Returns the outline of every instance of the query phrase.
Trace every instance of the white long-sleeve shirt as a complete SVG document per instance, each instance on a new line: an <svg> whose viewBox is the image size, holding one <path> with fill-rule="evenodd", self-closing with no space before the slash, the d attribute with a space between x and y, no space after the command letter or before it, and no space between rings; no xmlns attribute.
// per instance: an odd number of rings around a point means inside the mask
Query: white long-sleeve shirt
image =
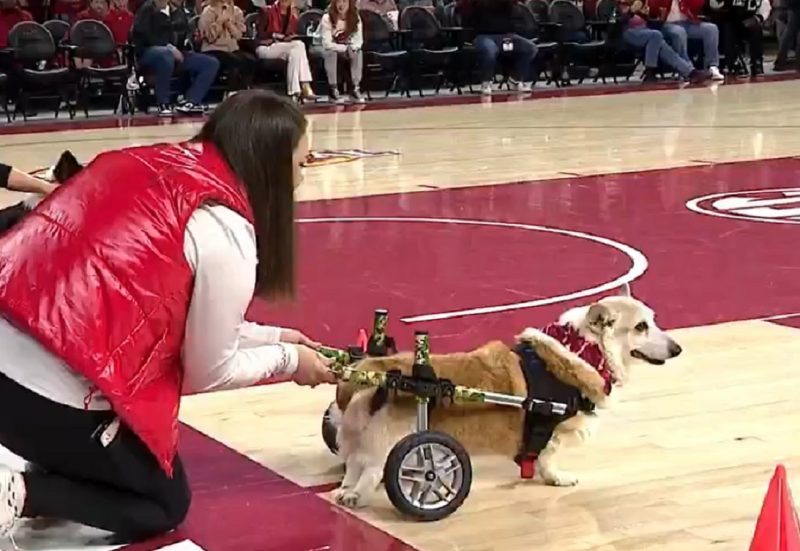
<svg viewBox="0 0 800 551"><path fill-rule="evenodd" d="M297 366L297 352L294 346L280 343L281 328L265 326L245 321L244 315L254 293L257 261L255 233L251 224L237 213L221 205L206 205L197 209L187 224L184 242L184 254L194 276L194 285L188 312L182 353L184 368L183 394L250 386L272 376L293 374ZM100 393L92 392L92 385L30 337L0 318L0 371L11 379L50 400L76 408L83 408L90 396L89 409L110 409L109 403Z"/></svg>
<svg viewBox="0 0 800 551"><path fill-rule="evenodd" d="M360 16L358 19L358 24L356 29L349 37L346 43L337 43L334 39L334 32L342 32L345 28L345 21L341 19L338 21L335 30L332 24L329 13L326 13L322 18L320 24L320 32L322 47L326 50L334 50L338 52L345 52L349 47L355 50L360 50L363 46L362 22Z"/></svg>

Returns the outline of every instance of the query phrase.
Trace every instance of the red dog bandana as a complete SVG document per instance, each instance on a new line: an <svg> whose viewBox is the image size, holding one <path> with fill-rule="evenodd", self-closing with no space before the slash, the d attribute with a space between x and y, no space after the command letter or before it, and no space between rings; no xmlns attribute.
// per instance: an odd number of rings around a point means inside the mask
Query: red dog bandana
<svg viewBox="0 0 800 551"><path fill-rule="evenodd" d="M612 384L615 380L611 371L608 367L602 350L598 344L589 341L580 335L580 334L573 326L568 324L564 325L553 323L542 329L542 332L553 338L594 368L605 381L605 394L610 395Z"/></svg>

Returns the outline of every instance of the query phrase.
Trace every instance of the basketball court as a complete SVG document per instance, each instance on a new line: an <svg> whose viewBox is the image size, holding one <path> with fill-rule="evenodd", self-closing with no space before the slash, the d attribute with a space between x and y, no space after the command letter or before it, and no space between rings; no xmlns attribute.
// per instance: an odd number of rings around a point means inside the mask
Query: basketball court
<svg viewBox="0 0 800 551"><path fill-rule="evenodd" d="M785 464L792 487L800 488L800 416L796 401L800 391L800 258L796 246L800 211L800 119L796 80L612 93L561 92L525 100L451 98L420 107L385 105L310 114L313 150L357 150L378 155L308 168L300 191L299 301L290 305L253 303L252 320L295 327L332 346L350 346L361 328L369 328L374 308L390 310L390 330L403 350L412 347L414 330L429 330L433 353L472 349L493 338L510 342L524 327L545 325L571 306L588 303L630 282L634 294L652 306L685 353L663 367L642 366L616 394L614 408L603 412L599 435L587 445L566 451L563 466L580 476L574 488L555 488L520 478L516 464L499 457L475 457L472 493L458 513L438 523L417 523L400 518L381 491L372 505L354 514L331 503L329 494L343 475L343 466L326 448L319 433L322 414L334 396L331 388L306 389L281 381L255 388L188 397L183 401L181 450L194 490L193 510L181 530L157 541L126 548L222 551L447 551L530 550L587 551L747 549L774 466ZM30 171L50 165L67 148L83 162L108 149L191 137L199 123L107 125L78 119L69 124L0 128L0 160ZM21 531L16 543L24 550L110 549L99 534L57 524L44 532ZM18 200L5 192L0 205Z"/></svg>

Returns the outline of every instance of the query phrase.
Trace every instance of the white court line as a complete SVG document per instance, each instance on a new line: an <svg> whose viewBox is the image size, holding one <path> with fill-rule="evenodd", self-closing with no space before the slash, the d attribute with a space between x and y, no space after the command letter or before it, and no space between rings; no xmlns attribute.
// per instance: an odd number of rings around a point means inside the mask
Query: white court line
<svg viewBox="0 0 800 551"><path fill-rule="evenodd" d="M487 314L529 308L557 303L597 294L617 288L638 278L647 270L648 262L644 254L631 246L606 238L582 232L528 224L499 222L479 220L439 218L401 217L332 217L330 218L320 218L298 219L302 223L377 222L406 222L466 225L509 228L558 234L596 242L613 248L625 254L630 258L632 265L626 273L609 282L590 288L552 297L502 305L475 307L467 309L436 313L419 314L400 319L405 323L411 323ZM543 277L547 275L547 271L544 269L539 272ZM535 249L530 253L535 255Z"/></svg>
<svg viewBox="0 0 800 551"><path fill-rule="evenodd" d="M189 540L185 540L180 542L160 548L155 551L205 551L202 547Z"/></svg>
<svg viewBox="0 0 800 551"><path fill-rule="evenodd" d="M753 319L755 320L750 321L773 321L791 318L800 316L800 312L795 312L797 313L782 314Z"/></svg>
<svg viewBox="0 0 800 551"><path fill-rule="evenodd" d="M727 196L740 195L750 195L768 192L782 192L789 191L794 192L800 190L800 188L774 188L772 189L767 189L740 191L734 191L711 194L691 199L685 203L687 209L696 213L722 218L738 220L743 220L766 223L793 224L800 224L800 220L784 219L777 218L773 219L741 215L730 214L707 209L699 206L702 202Z"/></svg>

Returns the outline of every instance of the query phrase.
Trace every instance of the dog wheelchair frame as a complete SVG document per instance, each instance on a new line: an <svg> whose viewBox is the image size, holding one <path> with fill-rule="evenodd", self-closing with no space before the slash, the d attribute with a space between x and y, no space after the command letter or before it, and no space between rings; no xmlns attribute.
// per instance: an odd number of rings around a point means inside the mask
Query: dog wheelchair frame
<svg viewBox="0 0 800 551"><path fill-rule="evenodd" d="M403 438L392 447L384 467L383 480L388 498L399 512L416 520L433 521L443 519L458 510L469 494L472 481L472 469L470 457L465 448L450 434L429 430L429 409L432 403L484 403L514 407L545 416L564 416L568 406L564 403L490 392L458 385L447 379L437 377L430 362L430 350L428 332L416 330L414 361L411 375L404 375L398 370L385 372L363 371L351 366L368 356L386 356L390 350L396 351L393 340L385 334L387 310L376 310L374 330L366 346L351 347L346 350L323 347L318 352L335 360L331 368L340 381L367 387L378 387L395 394L401 392L413 395L417 402L416 432ZM323 417L322 428L323 439L332 453L337 454L336 428L330 420L330 406Z"/></svg>

